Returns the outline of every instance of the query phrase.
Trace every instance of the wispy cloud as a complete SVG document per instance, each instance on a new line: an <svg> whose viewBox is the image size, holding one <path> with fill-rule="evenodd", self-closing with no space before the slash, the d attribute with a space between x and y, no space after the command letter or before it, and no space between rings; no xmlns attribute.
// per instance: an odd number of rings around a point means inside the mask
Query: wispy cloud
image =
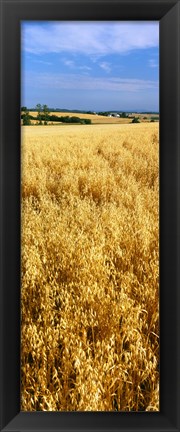
<svg viewBox="0 0 180 432"><path fill-rule="evenodd" d="M75 66L74 61L65 59L63 61L64 65L70 67L70 68L74 68Z"/></svg>
<svg viewBox="0 0 180 432"><path fill-rule="evenodd" d="M41 73L37 74L31 73L27 73L25 82L26 86L33 83L34 88L38 87L48 89L52 88L59 90L63 89L74 90L102 90L106 91L135 92L139 92L151 89L158 90L158 82L149 80L135 79L130 79L113 77L109 78L103 78L87 76L80 74L55 74Z"/></svg>
<svg viewBox="0 0 180 432"><path fill-rule="evenodd" d="M66 52L73 53L79 53L96 58L110 54L121 54L129 52L136 49L141 49L157 47L159 43L158 30L158 23L154 22L119 22L47 22L35 23L31 22L22 26L22 48L27 52L35 54L60 53Z"/></svg>
<svg viewBox="0 0 180 432"><path fill-rule="evenodd" d="M92 70L92 68L88 66L84 65L83 66L79 66L80 71L81 70L88 71Z"/></svg>
<svg viewBox="0 0 180 432"><path fill-rule="evenodd" d="M156 60L152 59L150 59L149 62L149 67L153 68L157 68L158 66L158 62Z"/></svg>
<svg viewBox="0 0 180 432"><path fill-rule="evenodd" d="M111 68L109 63L105 62L100 63L99 65L105 72L110 73L111 72Z"/></svg>
<svg viewBox="0 0 180 432"><path fill-rule="evenodd" d="M34 62L42 64L49 66L52 65L52 62L49 62L44 60L40 60L36 58L32 60L34 61Z"/></svg>
<svg viewBox="0 0 180 432"><path fill-rule="evenodd" d="M79 66L79 65L74 62L76 61L65 59L62 60L64 65L72 69L81 70L87 73L88 72L91 70L92 70L92 68L88 66L84 65Z"/></svg>

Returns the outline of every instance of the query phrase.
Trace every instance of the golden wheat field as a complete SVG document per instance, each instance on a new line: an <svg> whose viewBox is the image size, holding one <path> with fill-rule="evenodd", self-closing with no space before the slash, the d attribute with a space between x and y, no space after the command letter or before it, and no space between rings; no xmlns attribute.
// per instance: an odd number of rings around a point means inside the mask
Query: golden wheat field
<svg viewBox="0 0 180 432"><path fill-rule="evenodd" d="M37 126L22 127L22 226L21 243L22 247L21 272L22 277L21 292L21 411L159 411L159 405L159 152L158 123L121 125Z"/></svg>

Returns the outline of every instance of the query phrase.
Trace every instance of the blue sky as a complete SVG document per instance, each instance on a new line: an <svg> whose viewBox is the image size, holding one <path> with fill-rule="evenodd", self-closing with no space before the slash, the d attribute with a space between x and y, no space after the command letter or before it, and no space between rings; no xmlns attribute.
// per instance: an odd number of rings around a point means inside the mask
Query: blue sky
<svg viewBox="0 0 180 432"><path fill-rule="evenodd" d="M37 103L46 104L52 108L61 108L100 111L112 110L123 111L159 111L159 21L140 22L104 21L99 22L57 21L23 21L21 25L21 97L21 103L29 108L35 107Z"/></svg>

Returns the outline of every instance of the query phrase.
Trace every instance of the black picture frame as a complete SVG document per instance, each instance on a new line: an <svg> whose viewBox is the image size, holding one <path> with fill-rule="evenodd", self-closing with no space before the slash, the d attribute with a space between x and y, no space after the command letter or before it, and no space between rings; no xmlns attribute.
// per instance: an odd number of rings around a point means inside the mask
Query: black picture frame
<svg viewBox="0 0 180 432"><path fill-rule="evenodd" d="M180 432L180 369L178 365L180 358L180 275L179 271L180 217L180 146L179 137L180 115L180 0L63 0L1 0L1 148L1 247L0 251L1 279L1 316L0 395L0 430L6 432L41 431L85 431L89 432L146 431ZM90 412L20 412L20 246L20 133L20 20L55 20L159 20L160 24L160 412L124 413Z"/></svg>

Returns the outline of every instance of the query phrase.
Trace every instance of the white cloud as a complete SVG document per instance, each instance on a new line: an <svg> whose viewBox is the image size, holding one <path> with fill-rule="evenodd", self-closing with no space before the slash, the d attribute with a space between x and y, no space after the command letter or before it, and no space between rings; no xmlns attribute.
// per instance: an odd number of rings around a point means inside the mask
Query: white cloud
<svg viewBox="0 0 180 432"><path fill-rule="evenodd" d="M58 74L38 73L39 74L31 73L27 73L24 81L26 86L30 85L39 88L51 89L49 88L60 90L60 89L73 90L97 90L121 92L138 92L150 90L158 90L158 82L156 81L136 79L130 79L113 77L109 78L103 78L87 76L80 74Z"/></svg>
<svg viewBox="0 0 180 432"><path fill-rule="evenodd" d="M107 22L79 22L47 22L28 23L24 22L22 26L22 48L27 52L35 54L60 53L64 52L68 53L83 54L95 59L108 54L121 54L129 52L135 49L140 49L157 47L159 43L159 26L158 22L125 22L121 21Z"/></svg>
<svg viewBox="0 0 180 432"><path fill-rule="evenodd" d="M109 73L111 70L110 64L106 62L103 62L98 65L101 67L104 71L105 69L105 72Z"/></svg>
<svg viewBox="0 0 180 432"><path fill-rule="evenodd" d="M149 62L149 67L153 68L157 68L158 66L158 62L156 60L152 59L150 59Z"/></svg>
<svg viewBox="0 0 180 432"><path fill-rule="evenodd" d="M82 70L86 72L90 71L92 68L85 65L80 66L76 64L73 60L63 59L63 64L68 67L72 69L76 68L77 71L77 69Z"/></svg>
<svg viewBox="0 0 180 432"><path fill-rule="evenodd" d="M40 63L46 65L52 65L52 62L50 62L42 60L37 60L36 58L35 62L38 63Z"/></svg>
<svg viewBox="0 0 180 432"><path fill-rule="evenodd" d="M88 71L92 70L92 68L88 66L84 65L85 66L79 66L80 71L81 70Z"/></svg>
<svg viewBox="0 0 180 432"><path fill-rule="evenodd" d="M74 68L75 66L74 61L65 59L63 61L64 65L69 66L67 67Z"/></svg>

